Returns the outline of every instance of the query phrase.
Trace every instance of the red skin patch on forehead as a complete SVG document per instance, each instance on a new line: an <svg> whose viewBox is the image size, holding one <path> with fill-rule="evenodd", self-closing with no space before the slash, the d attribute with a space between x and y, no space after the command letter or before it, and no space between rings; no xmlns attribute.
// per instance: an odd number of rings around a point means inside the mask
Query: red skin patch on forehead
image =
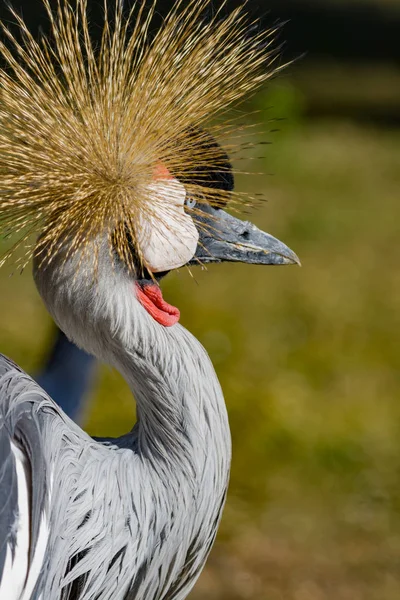
<svg viewBox="0 0 400 600"><path fill-rule="evenodd" d="M163 163L158 163L155 167L153 173L153 175L154 179L159 180L170 180L175 179L167 168Z"/></svg>

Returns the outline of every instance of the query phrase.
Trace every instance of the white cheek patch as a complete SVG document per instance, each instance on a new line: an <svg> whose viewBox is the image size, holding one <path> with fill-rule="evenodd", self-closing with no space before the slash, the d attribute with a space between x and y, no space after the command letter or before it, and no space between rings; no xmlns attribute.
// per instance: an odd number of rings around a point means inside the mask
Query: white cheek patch
<svg viewBox="0 0 400 600"><path fill-rule="evenodd" d="M148 209L140 217L137 235L139 244L147 267L154 273L175 269L184 265L193 258L198 244L199 234L195 225L190 215L186 214L184 208L186 193L184 186L175 179L155 180L147 189L149 197Z"/></svg>

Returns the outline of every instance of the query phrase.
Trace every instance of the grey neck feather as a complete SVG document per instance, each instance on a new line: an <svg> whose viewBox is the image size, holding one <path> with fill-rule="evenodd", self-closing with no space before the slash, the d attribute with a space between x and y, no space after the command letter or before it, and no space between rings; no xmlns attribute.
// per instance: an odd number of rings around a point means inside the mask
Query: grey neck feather
<svg viewBox="0 0 400 600"><path fill-rule="evenodd" d="M225 405L221 389L209 357L201 345L189 332L179 325L167 329L154 321L136 299L133 279L124 269L112 264L107 248L99 256L98 279L94 287L92 278L83 268L77 269L79 257L64 262L64 256L57 257L47 269L34 268L35 280L40 293L50 313L58 324L77 345L119 370L128 383L137 403L138 422L131 435L130 443L137 445L142 454L159 461L173 462L193 472L202 454L208 452L210 442L225 463L230 461L230 437Z"/></svg>
<svg viewBox="0 0 400 600"><path fill-rule="evenodd" d="M193 477L199 472L206 461L207 455L214 448L219 456L219 462L230 458L230 438L225 406L221 390L212 365L205 351L195 338L181 326L177 325L173 329L165 331L159 324L147 323L152 318L145 314L141 314L141 319L147 324L146 338L149 334L149 328L155 327L157 340L143 348L144 335L141 329L139 343L136 330L135 342L125 347L121 344L113 347L107 361L115 366L126 379L137 402L138 421L133 431L131 440L137 447L141 455L154 462L159 468L164 462L167 469L173 463L175 469L181 468Z"/></svg>
<svg viewBox="0 0 400 600"><path fill-rule="evenodd" d="M81 257L66 261L64 256L56 256L47 270L39 267L37 259L33 268L37 287L50 313L57 323L76 344L119 370L128 382L137 401L138 422L130 433L114 441L111 448L95 443L72 423L64 427L62 419L48 420L46 438L56 442L49 446L49 463L57 466L58 475L51 517L52 538L49 542L49 569L43 598L67 598L58 591L77 576L77 570L70 572L67 580L60 579L68 567L69 556L75 556L80 548L83 552L75 569L86 574L84 600L184 600L201 571L213 543L224 503L229 474L231 451L229 428L223 396L211 362L199 342L179 324L167 329L155 322L136 299L134 280L121 268L112 265L107 248L99 255L98 278L95 286L90 274L76 267ZM69 478L69 458L71 450L75 478ZM104 565L118 571L118 577L113 578ZM110 507L118 519L109 519ZM118 581L119 594L111 587ZM76 498L73 503L66 503L64 498ZM88 548L86 539L92 540L92 547Z"/></svg>

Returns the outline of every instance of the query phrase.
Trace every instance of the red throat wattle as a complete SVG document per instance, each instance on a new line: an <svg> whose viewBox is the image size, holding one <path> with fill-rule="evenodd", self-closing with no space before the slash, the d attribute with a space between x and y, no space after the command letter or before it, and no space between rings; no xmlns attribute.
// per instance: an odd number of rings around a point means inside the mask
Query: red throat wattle
<svg viewBox="0 0 400 600"><path fill-rule="evenodd" d="M178 322L180 318L180 313L179 309L167 303L163 298L161 290L156 283L142 284L136 283L136 296L139 301L146 310L157 322L166 327L170 327Z"/></svg>

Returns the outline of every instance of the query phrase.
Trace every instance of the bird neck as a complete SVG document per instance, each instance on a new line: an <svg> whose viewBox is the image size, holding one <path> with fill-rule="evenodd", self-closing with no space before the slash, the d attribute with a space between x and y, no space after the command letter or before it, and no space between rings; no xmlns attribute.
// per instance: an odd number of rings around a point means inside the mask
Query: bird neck
<svg viewBox="0 0 400 600"><path fill-rule="evenodd" d="M166 329L156 323L149 324L147 317L141 324L146 323L145 327L134 327L134 334L128 343L121 345L118 351L114 350L113 363L126 379L136 400L138 420L133 432L138 451L158 465L162 461L173 462L175 467L195 473L203 470L211 455L217 455L216 466L228 472L230 461L230 434L225 404L221 388L208 355L196 338L179 325Z"/></svg>
<svg viewBox="0 0 400 600"><path fill-rule="evenodd" d="M123 268L119 269L110 260L106 246L99 255L96 285L79 266L79 256L66 260L63 254L55 256L50 268L42 268L39 261L35 262L34 274L37 287L50 313L59 326L77 345L118 370L128 382L137 403L138 422L130 438L142 456L155 457L154 464L173 461L177 470L180 464L185 470L204 466L208 455L212 455L216 468L229 470L230 454L230 436L225 405L221 389L210 359L201 344L186 330L178 324L171 327L164 327L155 321L136 298L135 283Z"/></svg>

